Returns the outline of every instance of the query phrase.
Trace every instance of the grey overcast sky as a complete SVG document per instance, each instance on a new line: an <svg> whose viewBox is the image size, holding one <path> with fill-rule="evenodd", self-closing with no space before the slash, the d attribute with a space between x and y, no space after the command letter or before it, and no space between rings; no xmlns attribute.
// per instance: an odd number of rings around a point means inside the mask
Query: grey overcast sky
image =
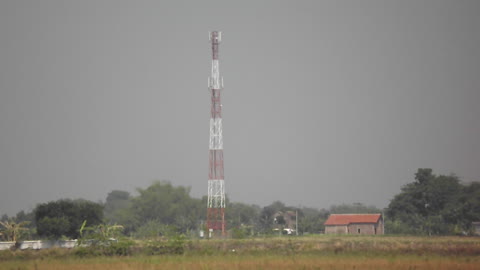
<svg viewBox="0 0 480 270"><path fill-rule="evenodd" d="M191 186L194 198L206 195L208 175L208 148L210 99L206 84L211 68L211 53L207 32L221 29L224 38L220 48L220 70L225 82L223 97L224 149L226 192L232 201L264 205L279 199L289 205L326 208L334 204L359 202L384 208L403 185L412 181L418 167L432 168L436 174L456 173L464 182L480 181L480 15L480 1L223 1L97 1L3 0L0 4L0 213L12 215L21 210L32 210L36 204L64 198L82 198L102 202L110 191L117 189L134 192L137 187L145 188L155 180L169 180L175 185Z"/></svg>

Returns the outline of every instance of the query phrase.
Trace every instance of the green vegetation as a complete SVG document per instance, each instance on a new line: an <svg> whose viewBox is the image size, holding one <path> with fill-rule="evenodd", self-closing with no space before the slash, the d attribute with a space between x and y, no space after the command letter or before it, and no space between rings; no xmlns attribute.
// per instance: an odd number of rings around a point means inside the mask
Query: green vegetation
<svg viewBox="0 0 480 270"><path fill-rule="evenodd" d="M103 218L103 206L100 204L84 200L59 200L43 204L39 204L34 210L35 216L35 220L38 236L57 239L63 236L69 237L76 240L80 235L79 228L85 220L92 225L96 225L101 223Z"/></svg>
<svg viewBox="0 0 480 270"><path fill-rule="evenodd" d="M335 236L321 235L317 236L255 238L236 240L232 239L222 240L188 240L183 237L161 238L153 240L119 242L109 246L79 247L72 249L53 249L37 251L0 251L0 269L142 269L477 269L480 262L480 243L477 238L465 237L404 237L382 236Z"/></svg>
<svg viewBox="0 0 480 270"><path fill-rule="evenodd" d="M407 184L402 188L401 193L395 196L388 207L386 212L387 216L386 229L388 233L406 234L449 235L458 234L470 234L471 226L471 222L480 220L480 183L475 182L467 185L461 184L459 179L454 175L447 176L443 175L434 175L431 169L419 169L415 175L415 182Z"/></svg>
<svg viewBox="0 0 480 270"><path fill-rule="evenodd" d="M27 225L29 223L28 221L24 221L19 223L17 223L13 221L0 221L0 226L3 226L2 235L5 235L6 240L16 242L23 231L27 230L29 230L23 226Z"/></svg>
<svg viewBox="0 0 480 270"><path fill-rule="evenodd" d="M227 201L226 219L230 237L240 239L281 234L285 228L295 229L297 222L299 235L318 234L324 231L324 223L331 213L385 213L385 231L390 234L417 235L465 235L472 234L471 222L480 220L480 183L462 184L456 175L434 175L431 169L418 169L413 182L404 186L399 194L393 197L388 207L384 210L358 203L334 205L327 209L288 206L278 200L264 207L236 202ZM157 181L145 189L137 188L137 195L132 195L126 191L114 190L107 195L105 203L97 203L84 200L61 200L40 204L30 213L20 212L14 217L2 216L0 230L0 240L18 240L46 238L50 239L71 238L85 238L81 233L82 224L86 221L85 233L92 237L94 231L99 232L112 226L120 224L123 230L111 238L129 237L135 239L147 239L170 236L174 234L182 234L192 239L198 236L198 232L203 229L206 216L206 196L200 199L191 197L189 188L180 186L176 187L165 181ZM15 224L19 225L13 236L10 226Z"/></svg>
<svg viewBox="0 0 480 270"><path fill-rule="evenodd" d="M146 189L137 189L139 196L132 198L130 209L130 215L132 219L127 221L135 230L147 221L155 220L162 224L171 225L175 226L180 232L186 232L197 227L197 223L201 218L205 209L204 205L201 204L201 200L189 197L190 189L183 187L173 187L169 182L155 182Z"/></svg>
<svg viewBox="0 0 480 270"><path fill-rule="evenodd" d="M0 219L0 241L19 241L27 239L32 239L36 237L36 228L34 220L34 213L32 212L27 214L23 211L19 211L15 217L10 218L6 215L3 215Z"/></svg>

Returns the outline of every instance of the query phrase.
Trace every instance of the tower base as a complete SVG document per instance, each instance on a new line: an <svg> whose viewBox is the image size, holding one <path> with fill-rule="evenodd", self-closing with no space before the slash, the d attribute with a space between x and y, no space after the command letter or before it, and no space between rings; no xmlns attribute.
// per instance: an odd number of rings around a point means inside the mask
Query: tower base
<svg viewBox="0 0 480 270"><path fill-rule="evenodd" d="M225 215L225 208L207 208L207 229L209 236L226 236Z"/></svg>

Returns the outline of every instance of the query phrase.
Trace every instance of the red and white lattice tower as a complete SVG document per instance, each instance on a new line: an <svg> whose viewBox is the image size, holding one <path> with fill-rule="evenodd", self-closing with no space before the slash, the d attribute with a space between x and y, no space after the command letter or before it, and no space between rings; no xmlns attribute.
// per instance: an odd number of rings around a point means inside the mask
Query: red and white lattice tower
<svg viewBox="0 0 480 270"><path fill-rule="evenodd" d="M208 87L211 94L211 108L210 129L209 152L209 170L208 191L207 214L207 228L211 237L212 233L217 235L221 233L222 237L226 234L225 217L225 195L224 170L223 149L221 103L221 92L223 88L223 79L220 75L219 68L219 44L221 41L221 32L214 31L209 34L209 38L211 42L212 50L212 65L211 76L208 80Z"/></svg>

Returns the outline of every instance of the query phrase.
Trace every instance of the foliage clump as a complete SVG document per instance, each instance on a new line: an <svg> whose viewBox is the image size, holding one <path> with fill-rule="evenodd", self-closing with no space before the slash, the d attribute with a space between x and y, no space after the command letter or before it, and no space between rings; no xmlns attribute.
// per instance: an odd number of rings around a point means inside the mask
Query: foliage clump
<svg viewBox="0 0 480 270"><path fill-rule="evenodd" d="M49 238L58 239L64 236L74 239L78 238L80 235L79 229L82 223L87 220L89 224L94 225L101 224L103 217L103 207L101 204L83 200L59 200L37 205L34 211L35 215L35 221L38 235Z"/></svg>
<svg viewBox="0 0 480 270"><path fill-rule="evenodd" d="M167 254L174 255L174 254L179 255L184 254L185 250L186 238L182 235L176 235L166 239L159 239L151 241L148 241L144 249L144 253L147 255L163 255Z"/></svg>
<svg viewBox="0 0 480 270"><path fill-rule="evenodd" d="M431 169L419 169L415 175L415 181L404 186L399 194L392 199L386 211L387 219L385 226L388 233L407 234L443 235L464 234L468 234L472 228L472 222L480 220L480 183L474 183L463 185L457 176L453 175L446 176L433 174Z"/></svg>
<svg viewBox="0 0 480 270"><path fill-rule="evenodd" d="M464 184L454 175L434 175L431 169L419 169L415 175L415 181L404 186L399 194L393 197L388 207L384 210L358 203L333 205L328 208L292 207L280 201L276 201L264 207L236 202L230 202L226 197L227 207L224 214L229 236L238 239L260 236L322 234L325 228L324 223L330 214L361 213L385 213L385 232L395 234L442 235L464 235L472 233L472 221L480 221L480 183L476 182ZM146 188L137 188L137 196L125 191L115 190L109 193L104 204L81 200L61 200L40 204L31 213L19 212L16 217L1 216L0 221L4 223L0 228L0 240L44 239L70 239L83 238L79 229L86 219L89 227L83 232L91 234L95 230L99 233L113 224L122 224L121 233L111 238L128 237L138 239L165 238L173 232L193 237L204 237L209 234L205 225L207 196L198 199L190 196L190 188L173 185L166 181L156 181ZM14 223L19 227L13 228Z"/></svg>
<svg viewBox="0 0 480 270"><path fill-rule="evenodd" d="M4 227L3 228L0 232L3 237L7 240L5 241L10 241L17 242L17 241L24 231L29 230L25 226L29 224L30 223L29 221L25 221L17 223L18 222L12 221L0 221L0 226Z"/></svg>

